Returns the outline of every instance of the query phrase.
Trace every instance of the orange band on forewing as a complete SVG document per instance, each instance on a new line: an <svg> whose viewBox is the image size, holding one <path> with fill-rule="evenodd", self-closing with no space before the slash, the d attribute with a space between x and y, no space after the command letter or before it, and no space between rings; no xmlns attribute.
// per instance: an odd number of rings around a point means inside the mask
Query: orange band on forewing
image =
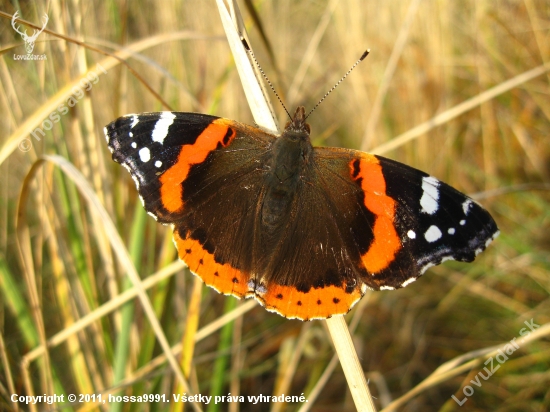
<svg viewBox="0 0 550 412"><path fill-rule="evenodd" d="M220 264L215 261L214 256L206 251L199 242L189 237L182 239L179 235L177 231L174 231L174 239L180 259L186 263L191 271L202 279L206 285L210 286L220 293L227 295L232 295L241 298L247 294L249 276L227 264Z"/></svg>
<svg viewBox="0 0 550 412"><path fill-rule="evenodd" d="M160 191L163 207L169 212L176 212L181 210L184 206L183 199L183 190L182 183L188 176L191 166L204 162L210 152L214 151L221 142L225 146L229 145L235 136L235 131L231 134L227 142L223 142L224 138L228 132L229 126L223 119L216 119L199 135L193 144L182 146L176 163L162 174L159 179L161 183Z"/></svg>
<svg viewBox="0 0 550 412"><path fill-rule="evenodd" d="M361 157L359 173L355 177L355 179L362 178L361 187L364 193L365 197L364 203L366 208L376 216L373 229L373 240L368 251L362 256L362 260L369 273L376 273L388 267L394 259L396 254L401 247L401 243L394 224L395 218L396 204L395 200L386 194L386 182L382 172L382 168L375 156L366 154ZM353 174L353 166L354 160L350 165Z"/></svg>
<svg viewBox="0 0 550 412"><path fill-rule="evenodd" d="M271 283L267 285L267 293L260 295L256 295L257 300L268 310L276 312L287 318L295 318L303 320L320 319L324 319L335 315L346 314L351 308L362 296L359 286L351 293L346 293L343 287L330 286L319 288L312 288L306 293L298 291L295 287L283 286Z"/></svg>

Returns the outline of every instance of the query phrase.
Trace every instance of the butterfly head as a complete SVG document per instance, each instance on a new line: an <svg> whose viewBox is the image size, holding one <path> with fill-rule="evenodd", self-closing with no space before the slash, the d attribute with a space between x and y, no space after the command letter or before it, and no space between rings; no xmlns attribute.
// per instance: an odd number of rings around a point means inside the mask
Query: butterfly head
<svg viewBox="0 0 550 412"><path fill-rule="evenodd" d="M291 120L286 123L284 133L288 135L305 135L309 138L310 132L310 126L306 123L305 108L302 106L298 106Z"/></svg>

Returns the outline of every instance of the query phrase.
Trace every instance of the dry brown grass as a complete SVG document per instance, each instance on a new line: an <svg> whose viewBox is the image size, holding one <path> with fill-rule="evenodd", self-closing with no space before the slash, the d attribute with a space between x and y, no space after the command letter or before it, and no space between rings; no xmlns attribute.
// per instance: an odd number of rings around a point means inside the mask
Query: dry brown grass
<svg viewBox="0 0 550 412"><path fill-rule="evenodd" d="M14 410L11 394L123 394L164 393L171 396L178 381L167 364L158 333L179 350L186 327L199 320L194 344L184 341L184 354L193 353L188 382L194 393L247 396L306 393L307 404L218 403L219 410L353 410L353 404L323 323L288 321L249 302L239 303L203 287L198 318L188 316L194 279L177 262L169 231L144 214L129 175L111 161L102 133L102 126L124 113L159 110L166 107L124 64L70 39L120 56L172 109L210 113L250 123L252 119L223 32L215 2L140 1L0 3L0 42L3 52L0 61L0 293L0 409ZM492 212L503 233L472 265L450 262L428 271L421 280L402 290L371 293L346 318L356 325L353 339L379 410L397 401L397 410L550 410L549 382L550 262L550 86L550 10L544 0L504 1L291 1L254 1L271 53L244 4L240 4L256 56L289 106L312 106L368 47L372 53L310 118L314 144L385 150L385 155L424 170L477 197ZM10 18L17 9L25 20L37 23L45 12L50 18L47 29L67 36L69 40L44 32L39 37L33 53L47 55L47 61L15 61L13 55L26 53L20 36L11 29ZM480 388L472 384L492 349L517 337L530 319L540 326ZM92 88L37 141L30 133L73 94L72 88L91 70L99 75ZM128 279L133 266L147 291L137 290ZM467 384L475 391L460 408L450 395L462 399ZM110 405L111 410L143 410L143 404ZM505 82L538 68L542 72L512 84ZM176 410L174 404L148 404L152 410ZM18 217L17 205L22 192L27 198ZM94 403L71 405L75 409L95 409ZM21 139L28 139L30 151L20 151ZM284 112L274 103L281 122ZM498 94L483 94L498 86ZM424 129L414 132L416 127L430 121ZM35 160L50 155L42 165Z"/></svg>

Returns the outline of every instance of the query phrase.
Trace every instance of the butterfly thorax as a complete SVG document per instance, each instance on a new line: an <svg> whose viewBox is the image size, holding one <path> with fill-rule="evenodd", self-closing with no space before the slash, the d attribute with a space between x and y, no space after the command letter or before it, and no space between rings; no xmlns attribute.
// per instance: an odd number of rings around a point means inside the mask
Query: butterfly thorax
<svg viewBox="0 0 550 412"><path fill-rule="evenodd" d="M262 224L267 232L271 233L277 230L281 223L287 220L295 196L298 190L304 170L307 166L312 152L312 148L309 136L309 125L305 124L304 108L299 106L292 120L288 122L282 135L277 138L273 144L270 162L265 195L262 210Z"/></svg>

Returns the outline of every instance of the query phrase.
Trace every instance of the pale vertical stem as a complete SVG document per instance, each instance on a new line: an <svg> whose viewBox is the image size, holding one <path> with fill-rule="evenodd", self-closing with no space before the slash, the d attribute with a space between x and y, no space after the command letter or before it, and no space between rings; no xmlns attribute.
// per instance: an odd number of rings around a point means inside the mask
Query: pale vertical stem
<svg viewBox="0 0 550 412"><path fill-rule="evenodd" d="M359 411L376 412L374 404L361 366L346 323L343 316L334 316L326 320L327 325L330 333L341 364L357 410Z"/></svg>

